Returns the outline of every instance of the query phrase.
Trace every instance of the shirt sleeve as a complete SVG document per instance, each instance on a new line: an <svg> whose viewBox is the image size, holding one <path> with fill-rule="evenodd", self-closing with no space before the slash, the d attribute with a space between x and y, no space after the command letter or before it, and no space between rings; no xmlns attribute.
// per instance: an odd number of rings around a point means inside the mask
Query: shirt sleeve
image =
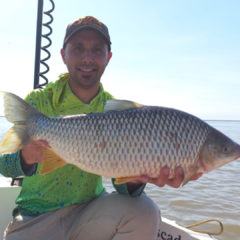
<svg viewBox="0 0 240 240"><path fill-rule="evenodd" d="M36 171L37 167L38 164L34 164L25 172L22 170L20 156L20 151L17 152L13 154L6 154L0 155L0 173L4 176L13 178L21 176L29 176L33 175Z"/></svg>
<svg viewBox="0 0 240 240"><path fill-rule="evenodd" d="M133 198L138 197L142 194L144 189L146 185L147 184L143 184L131 194L128 192L127 185L125 184L115 184L115 180L117 179L113 178L112 179L112 183L117 192L121 194L127 195Z"/></svg>

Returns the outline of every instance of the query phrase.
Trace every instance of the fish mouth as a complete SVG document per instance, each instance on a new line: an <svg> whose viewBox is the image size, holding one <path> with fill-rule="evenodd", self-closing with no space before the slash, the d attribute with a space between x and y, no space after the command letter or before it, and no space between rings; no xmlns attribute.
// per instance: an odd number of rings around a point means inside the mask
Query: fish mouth
<svg viewBox="0 0 240 240"><path fill-rule="evenodd" d="M236 160L240 158L240 145L238 145L236 156Z"/></svg>

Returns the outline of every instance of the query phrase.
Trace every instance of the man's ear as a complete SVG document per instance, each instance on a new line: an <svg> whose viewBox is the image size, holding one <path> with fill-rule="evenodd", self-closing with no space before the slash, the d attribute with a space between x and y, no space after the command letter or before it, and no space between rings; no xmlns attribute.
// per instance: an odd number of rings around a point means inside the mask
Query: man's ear
<svg viewBox="0 0 240 240"><path fill-rule="evenodd" d="M109 52L108 55L108 61L106 62L110 63L109 62L112 57L112 52Z"/></svg>
<svg viewBox="0 0 240 240"><path fill-rule="evenodd" d="M65 64L66 64L65 57L65 50L63 49L61 49L60 54L61 52L62 59L64 63Z"/></svg>

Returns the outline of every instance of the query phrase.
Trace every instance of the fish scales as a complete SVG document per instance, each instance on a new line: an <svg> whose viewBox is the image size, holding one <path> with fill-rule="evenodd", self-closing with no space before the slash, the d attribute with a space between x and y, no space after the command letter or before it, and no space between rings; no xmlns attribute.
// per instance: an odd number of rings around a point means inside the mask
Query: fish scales
<svg viewBox="0 0 240 240"><path fill-rule="evenodd" d="M160 107L145 107L143 108L119 112L100 114L91 114L83 116L73 116L62 118L50 118L38 116L31 120L27 125L30 137L35 140L44 139L49 142L49 144L57 155L84 170L108 177L124 177L124 174L137 175L147 174L151 177L158 177L160 170L163 166L170 166L172 175L176 166L182 166L186 172L189 165L197 161L197 156L212 127L192 116L179 111Z"/></svg>
<svg viewBox="0 0 240 240"><path fill-rule="evenodd" d="M207 173L239 158L240 154L240 146L229 138L203 121L187 113L170 108L146 106L125 100L108 100L104 109L106 113L72 116L57 118L50 118L41 113L14 94L2 92L4 99L5 114L8 120L14 123L13 127L5 134L0 144L0 153L5 154L13 153L23 148L29 141L42 139L48 142L50 147L44 150L44 155L48 157L43 162L40 174L46 174L68 163L74 164L83 170L103 176L117 178L115 183L120 184L143 175L151 177L158 177L162 167L166 166L170 167L170 178L174 178L174 169L180 165L184 171L184 185L197 173Z"/></svg>

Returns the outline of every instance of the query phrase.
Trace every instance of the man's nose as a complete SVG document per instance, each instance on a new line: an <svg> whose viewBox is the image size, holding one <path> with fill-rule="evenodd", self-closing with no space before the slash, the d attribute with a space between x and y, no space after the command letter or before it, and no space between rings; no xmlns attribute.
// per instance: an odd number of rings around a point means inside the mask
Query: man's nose
<svg viewBox="0 0 240 240"><path fill-rule="evenodd" d="M86 50L83 55L82 62L85 63L90 64L88 63L93 63L93 60L92 55L90 50Z"/></svg>

